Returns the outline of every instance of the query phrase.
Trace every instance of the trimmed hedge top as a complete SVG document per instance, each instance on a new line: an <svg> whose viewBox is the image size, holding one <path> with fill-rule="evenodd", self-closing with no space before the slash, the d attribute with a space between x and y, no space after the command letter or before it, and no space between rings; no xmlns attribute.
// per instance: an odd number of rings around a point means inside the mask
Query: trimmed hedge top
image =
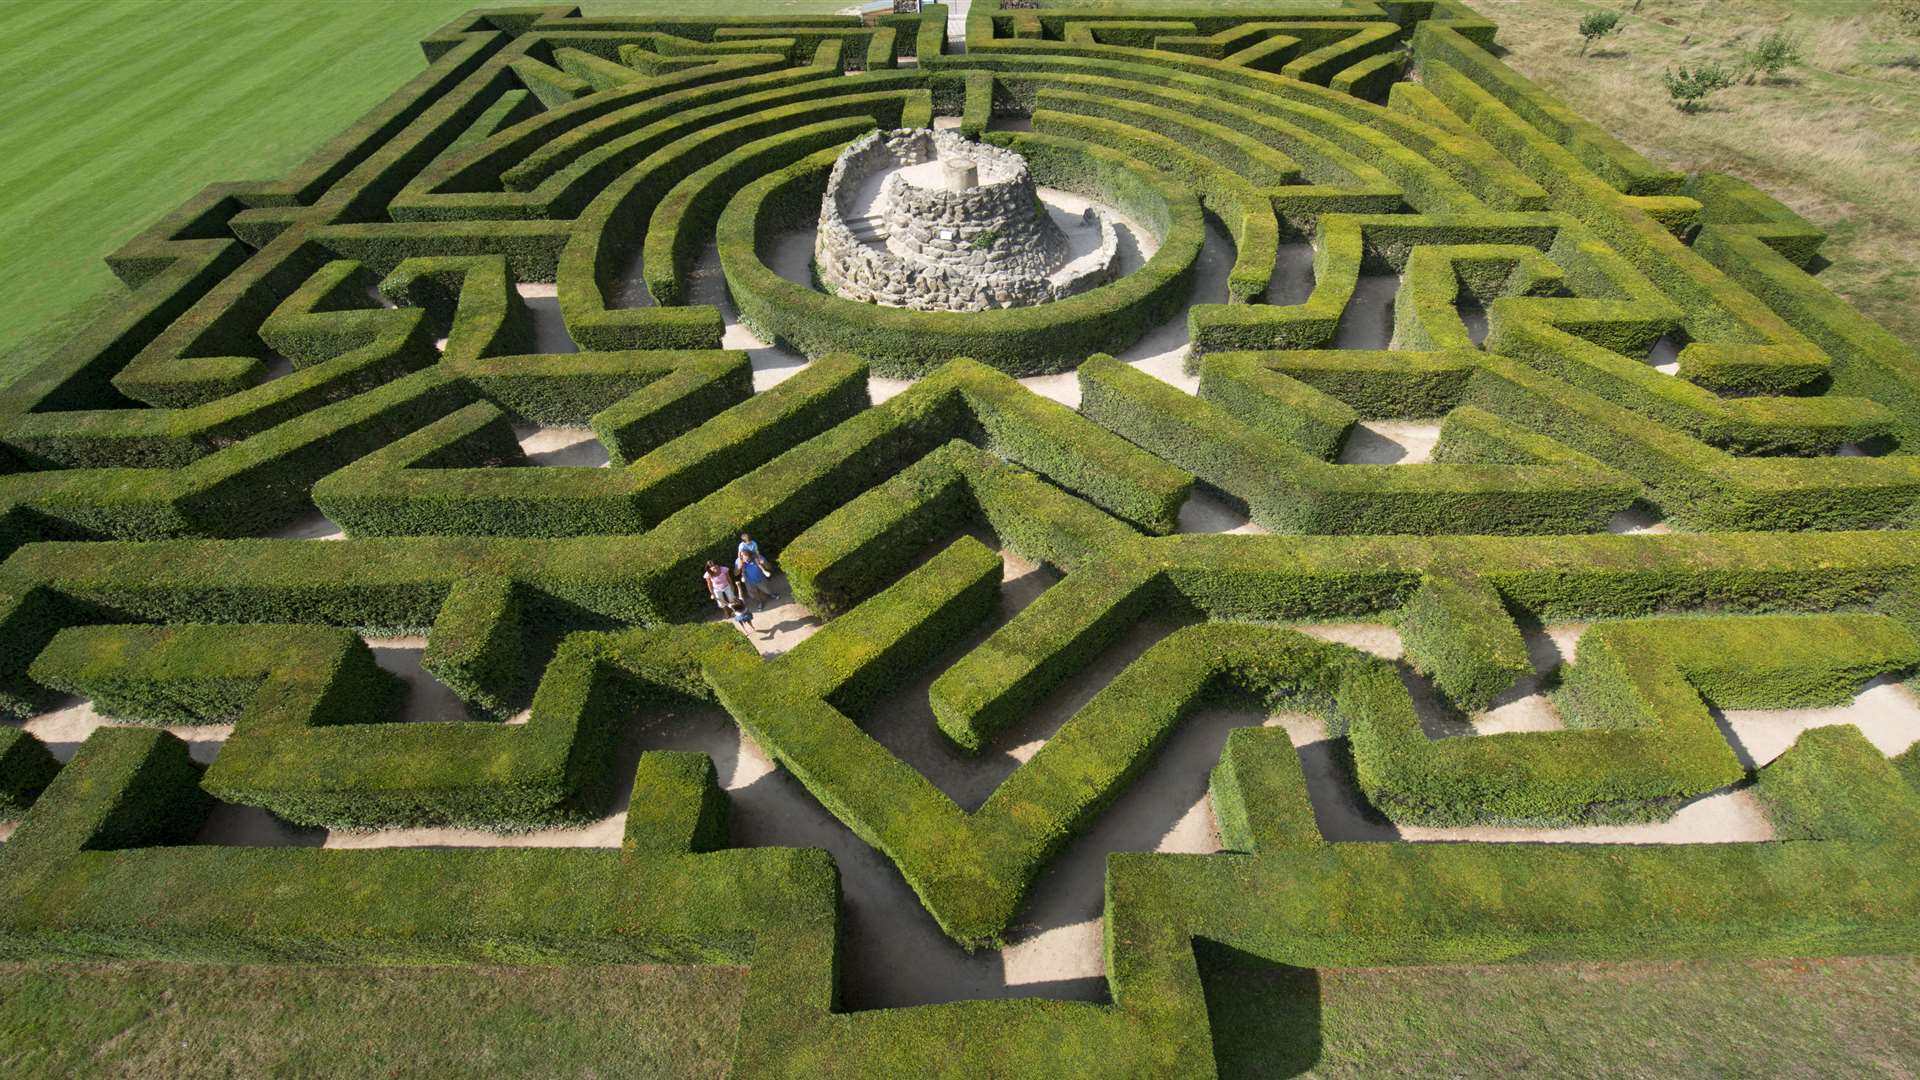
<svg viewBox="0 0 1920 1080"><path fill-rule="evenodd" d="M590 17L563 5L470 11L424 40L424 71L281 180L212 185L108 258L130 292L0 397L0 810L0 958L143 957L216 962L730 963L752 969L732 1068L735 1076L1213 1076L1198 940L1297 966L1888 952L1920 948L1920 748L1889 760L1852 728L1820 728L1757 770L1734 753L1711 710L1842 705L1867 681L1920 670L1920 357L1814 280L1822 232L1738 178L1660 169L1501 63L1490 24L1456 0L1035 8L977 0L953 50L944 6L885 16ZM1749 784L1773 842L1655 846L1343 843L1322 836L1301 760L1280 726L1233 731L1208 783L1223 850L1206 856L1114 855L1103 882L1109 1005L1029 999L841 1012L838 870L822 851L729 849L729 796L701 754L647 752L629 777L609 767L627 727L694 702L717 704L829 811L890 861L946 935L969 947L1004 943L1040 875L1137 779L1193 711L1226 698L1318 718L1361 799L1396 823L1529 826L1660 820L1699 795ZM915 312L841 300L783 264L813 223L836 155L870 129L935 125L1022 153L1037 181L1125 215L1132 243L1119 278L1053 304L973 313ZM931 717L955 755L1001 755L1018 724L1151 621L1152 640L978 805L965 809L861 727L889 695L929 673ZM633 791L618 849L265 850L194 842L222 801L315 827L530 829L602 818L624 785ZM747 532L775 557L816 632L768 658L705 607L697 572ZM422 667L466 703L470 721L404 724L365 635L425 633ZM1443 706L1471 716L1537 678L1566 730L1431 738L1409 685L1428 679ZM1413 466L1341 463L1377 420L1433 424L1433 460ZM66 694L112 719L68 760L22 727ZM590 431L609 467L531 466L528 434L555 426ZM1301 632L1321 620L1391 624L1403 650L1393 662ZM1048 566L1054 585L1002 619L1004 553ZM1534 623L1590 623L1563 669L1535 671ZM163 726L234 725L205 768ZM1197 535L1196 489L1250 519L1231 535ZM1626 513L1660 517L1673 535L1614 535Z"/></svg>

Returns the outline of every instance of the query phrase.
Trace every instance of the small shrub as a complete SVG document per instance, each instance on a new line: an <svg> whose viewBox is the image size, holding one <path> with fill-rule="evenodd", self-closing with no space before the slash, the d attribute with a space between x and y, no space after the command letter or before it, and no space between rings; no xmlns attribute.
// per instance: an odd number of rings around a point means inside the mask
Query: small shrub
<svg viewBox="0 0 1920 1080"><path fill-rule="evenodd" d="M1693 67L1685 65L1667 69L1663 74L1663 83L1676 108L1689 113L1697 111L1711 94L1732 85L1734 81L1733 75L1718 63L1704 63Z"/></svg>
<svg viewBox="0 0 1920 1080"><path fill-rule="evenodd" d="M1886 21L1892 24L1896 31L1908 33L1920 33L1920 0L1882 0L1881 8Z"/></svg>
<svg viewBox="0 0 1920 1080"><path fill-rule="evenodd" d="M998 230L992 229L987 229L975 234L970 241L971 248L978 251L982 251L990 249L999 236Z"/></svg>
<svg viewBox="0 0 1920 1080"><path fill-rule="evenodd" d="M1581 55L1585 55L1591 44L1597 39L1621 30L1621 14L1616 11L1607 10L1592 12L1582 17L1578 25L1578 30L1582 38Z"/></svg>
<svg viewBox="0 0 1920 1080"><path fill-rule="evenodd" d="M1799 35L1782 28L1774 30L1761 39L1758 44L1744 55L1743 60L1749 83L1763 77L1770 79L1776 78L1788 68L1804 61L1803 43Z"/></svg>

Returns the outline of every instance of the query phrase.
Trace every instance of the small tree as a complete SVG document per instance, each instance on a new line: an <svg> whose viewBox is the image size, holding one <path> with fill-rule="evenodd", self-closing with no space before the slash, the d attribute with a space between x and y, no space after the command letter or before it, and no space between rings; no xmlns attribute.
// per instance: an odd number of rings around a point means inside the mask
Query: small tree
<svg viewBox="0 0 1920 1080"><path fill-rule="evenodd" d="M1691 113L1697 111L1711 94L1733 85L1734 75L1716 63L1704 63L1691 68L1683 64L1677 68L1669 68L1663 74L1663 82L1674 105L1683 112Z"/></svg>
<svg viewBox="0 0 1920 1080"><path fill-rule="evenodd" d="M1761 39L1756 46L1745 54L1744 60L1750 82L1764 76L1770 79L1775 78L1788 67L1801 63L1804 58L1800 37L1782 28L1774 30Z"/></svg>
<svg viewBox="0 0 1920 1080"><path fill-rule="evenodd" d="M1920 0L1882 0L1881 6L1887 19L1891 21L1894 29L1899 32L1912 33L1920 33Z"/></svg>
<svg viewBox="0 0 1920 1080"><path fill-rule="evenodd" d="M1593 40L1621 30L1621 15L1618 11L1604 10L1590 13L1581 18L1578 29L1583 39L1580 55L1585 55Z"/></svg>

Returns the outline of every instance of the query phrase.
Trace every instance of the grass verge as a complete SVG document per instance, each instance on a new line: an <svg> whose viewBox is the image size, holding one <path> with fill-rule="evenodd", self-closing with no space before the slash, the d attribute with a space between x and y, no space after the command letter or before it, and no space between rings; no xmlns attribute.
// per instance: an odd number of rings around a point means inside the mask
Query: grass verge
<svg viewBox="0 0 1920 1080"><path fill-rule="evenodd" d="M469 1076L702 1078L725 1075L746 983L743 971L720 967L630 966L555 968L415 968L211 967L148 963L0 966L0 1075L23 1077Z"/></svg>
<svg viewBox="0 0 1920 1080"><path fill-rule="evenodd" d="M0 967L0 1075L84 1077L341 1076L718 1077L726 1071L746 981L738 969L637 966L590 968L358 968L220 967L129 963ZM1752 1075L1786 1078L1911 1076L1920 1055L1920 1020L1907 1005L1920 995L1920 958L1586 965L1544 965L1315 971L1281 968L1213 945L1199 947L1223 1080L1307 1075L1332 1078L1522 1075L1537 1077L1706 1078Z"/></svg>
<svg viewBox="0 0 1920 1080"><path fill-rule="evenodd" d="M1214 946L1200 949L1223 1080L1308 1074L1328 1078L1479 1076L1655 1078L1910 1076L1920 1057L1920 1021L1906 1005L1920 989L1920 958L1880 958L1841 960L1375 969L1315 972L1276 967Z"/></svg>

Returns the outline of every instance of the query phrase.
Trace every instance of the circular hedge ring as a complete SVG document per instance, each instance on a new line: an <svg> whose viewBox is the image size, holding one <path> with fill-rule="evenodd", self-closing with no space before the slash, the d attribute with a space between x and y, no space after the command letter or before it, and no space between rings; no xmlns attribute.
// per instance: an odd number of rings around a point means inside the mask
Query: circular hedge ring
<svg viewBox="0 0 1920 1080"><path fill-rule="evenodd" d="M1204 219L1199 198L1162 173L1140 167L1122 154L1077 141L1025 133L996 133L993 141L1025 155L1037 183L1108 202L1159 235L1160 247L1144 266L1110 284L1054 303L981 312L924 312L844 300L780 276L761 258L764 245L795 220L813 220L839 147L822 151L740 189L721 216L717 232L722 269L743 322L766 340L787 344L811 357L846 351L867 358L878 375L918 378L953 356L968 356L1020 377L1070 371L1092 353L1119 351L1180 309L1190 294L1196 261L1204 242Z"/></svg>

